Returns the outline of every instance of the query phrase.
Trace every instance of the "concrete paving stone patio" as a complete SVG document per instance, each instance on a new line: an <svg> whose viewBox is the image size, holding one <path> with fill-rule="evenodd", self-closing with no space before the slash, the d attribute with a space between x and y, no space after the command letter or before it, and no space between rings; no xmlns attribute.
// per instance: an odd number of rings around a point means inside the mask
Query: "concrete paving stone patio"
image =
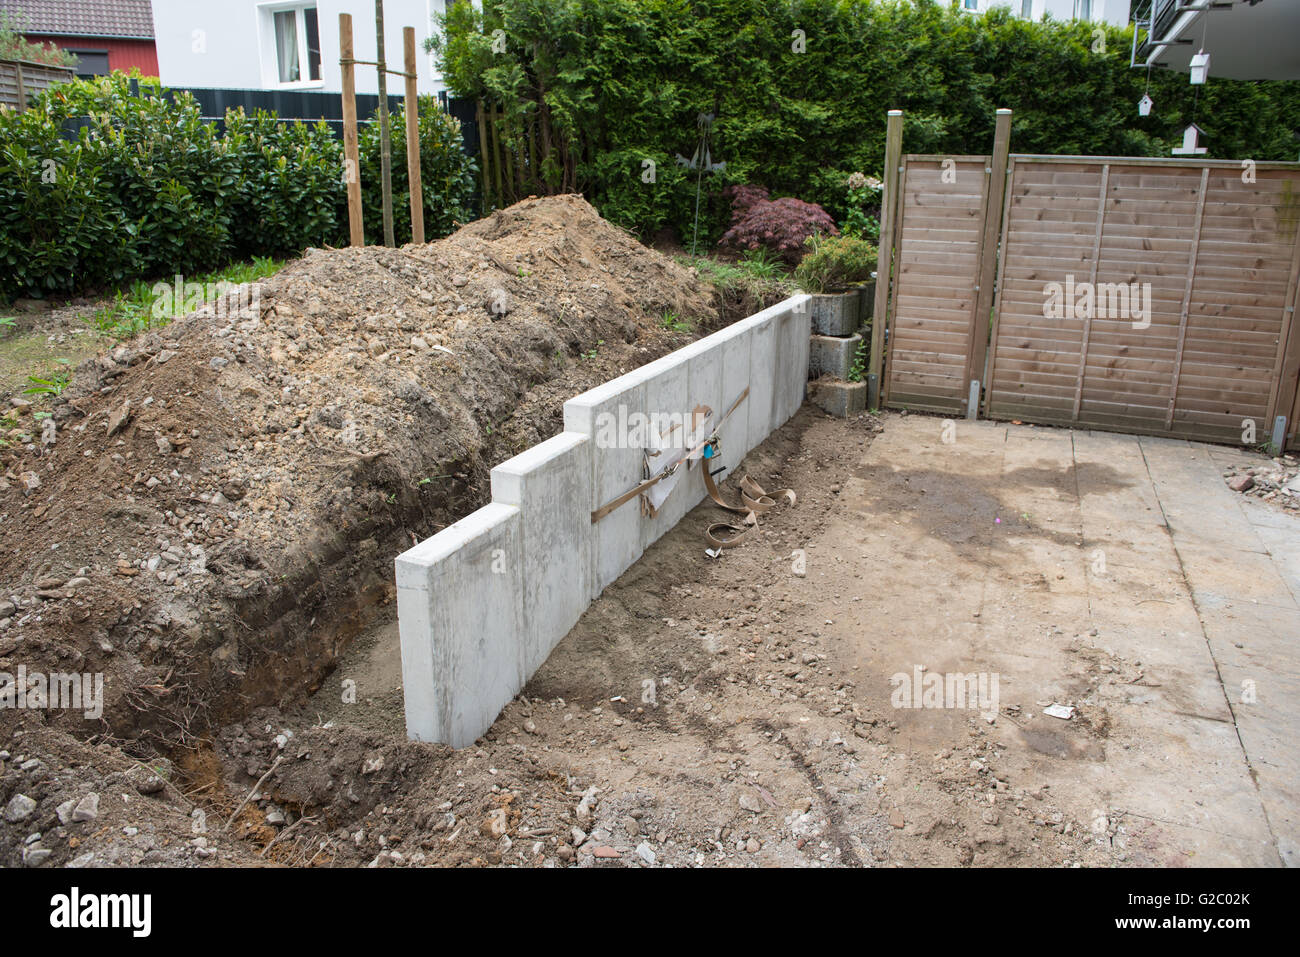
<svg viewBox="0 0 1300 957"><path fill-rule="evenodd" d="M1163 849L1169 866L1300 864L1300 660L1300 518L1228 490L1221 471L1250 457L1242 451L1176 440L960 420L945 443L941 418L891 415L845 492L839 528L828 528L823 543L844 542L854 530L864 555L888 547L892 569L873 583L864 601L880 614L873 634L844 636L863 667L888 674L914 659L934 670L987 668L1002 675L1001 703L1018 703L1030 720L998 722L1006 744L1059 795L1125 815L1131 840ZM1103 714L1106 726L1089 738L1040 716L1044 702L1078 700L1084 713ZM913 498L902 506L872 482L887 474L897 481L900 471Z"/></svg>

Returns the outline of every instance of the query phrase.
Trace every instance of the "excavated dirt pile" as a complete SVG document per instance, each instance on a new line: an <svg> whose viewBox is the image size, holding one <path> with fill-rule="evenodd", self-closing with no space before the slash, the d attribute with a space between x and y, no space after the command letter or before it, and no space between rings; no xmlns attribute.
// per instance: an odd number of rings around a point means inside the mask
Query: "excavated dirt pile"
<svg viewBox="0 0 1300 957"><path fill-rule="evenodd" d="M343 645L392 594L393 556L488 500L490 466L560 430L562 400L671 350L722 322L709 289L697 276L607 223L579 196L527 200L427 246L313 251L261 285L256 308L233 317L230 302L219 302L83 364L46 420L26 411L29 440L0 454L0 672L104 674L103 715L89 722L81 711L0 709L0 730L65 731L93 745L117 744L129 755L151 760L257 708L300 701L329 674Z"/></svg>

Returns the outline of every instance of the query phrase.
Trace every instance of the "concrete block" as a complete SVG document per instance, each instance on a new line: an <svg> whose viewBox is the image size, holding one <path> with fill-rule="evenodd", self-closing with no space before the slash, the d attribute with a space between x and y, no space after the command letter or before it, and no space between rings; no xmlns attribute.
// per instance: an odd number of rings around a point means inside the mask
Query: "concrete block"
<svg viewBox="0 0 1300 957"><path fill-rule="evenodd" d="M773 406L772 431L784 424L802 405L806 392L811 313L808 303L809 297L804 296L801 301L792 302L791 307L778 316L776 370L777 394Z"/></svg>
<svg viewBox="0 0 1300 957"><path fill-rule="evenodd" d="M646 383L653 363L567 401L564 406L564 430L588 435L592 440L592 480L589 513L629 490L642 480L643 461L642 448L630 446L627 433L629 424L646 413ZM632 500L593 525L590 551L591 571L588 581L590 599L594 599L640 557L640 507Z"/></svg>
<svg viewBox="0 0 1300 957"><path fill-rule="evenodd" d="M810 377L815 378L826 375L843 380L848 380L856 351L863 341L861 336L856 334L848 337L811 336L808 368Z"/></svg>
<svg viewBox="0 0 1300 957"><path fill-rule="evenodd" d="M848 336L856 332L860 320L861 308L861 293L856 289L846 292L822 294L812 294L810 304L812 328L813 334L832 336Z"/></svg>
<svg viewBox="0 0 1300 957"><path fill-rule="evenodd" d="M773 429L773 403L776 392L776 324L774 316L768 316L762 321L751 326L749 417L748 424L747 452L762 443Z"/></svg>
<svg viewBox="0 0 1300 957"><path fill-rule="evenodd" d="M867 393L867 382L846 382L835 380L823 379L812 384L810 400L831 415L842 418L864 411L866 407Z"/></svg>
<svg viewBox="0 0 1300 957"><path fill-rule="evenodd" d="M666 422L672 416L675 420L684 422L699 400L689 394L689 357L686 349L676 351L645 367L652 372L645 385L645 405L648 413L661 415ZM640 548L642 552L675 526L696 502L690 500L692 469L685 471L655 517L642 516L640 532ZM683 429L678 429L672 437L676 448L681 446ZM690 351L698 353L700 343L695 343ZM656 472L661 465L652 462L651 469Z"/></svg>
<svg viewBox="0 0 1300 957"><path fill-rule="evenodd" d="M491 473L493 502L521 509L521 533L524 666L525 680L543 664L552 650L577 622L590 601L591 549L592 526L590 520L593 439L582 433L564 432L498 465Z"/></svg>
<svg viewBox="0 0 1300 957"><path fill-rule="evenodd" d="M407 735L415 740L446 743L455 748L468 746L488 728L527 679L521 635L524 630L520 509L495 503L482 508L400 555L395 563Z"/></svg>
<svg viewBox="0 0 1300 957"><path fill-rule="evenodd" d="M721 400L718 410L719 419L742 393L746 387L751 387L751 395L746 398L719 429L721 444L718 460L709 463L713 469L724 467L727 471L717 477L720 482L738 465L748 451L749 423L753 400L752 386L750 381L751 345L754 333L752 328L737 328L733 326L723 332L731 332L720 341L722 376Z"/></svg>
<svg viewBox="0 0 1300 957"><path fill-rule="evenodd" d="M864 324L873 318L876 292L876 281L872 280L859 286L860 299L859 324Z"/></svg>

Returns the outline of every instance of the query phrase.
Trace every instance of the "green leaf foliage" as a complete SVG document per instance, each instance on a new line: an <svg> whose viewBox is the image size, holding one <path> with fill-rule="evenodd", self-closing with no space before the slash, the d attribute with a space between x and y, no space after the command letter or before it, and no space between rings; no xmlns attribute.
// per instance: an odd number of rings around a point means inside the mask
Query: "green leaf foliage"
<svg viewBox="0 0 1300 957"><path fill-rule="evenodd" d="M260 257L289 258L309 246L342 245L348 236L343 147L326 124L287 123L266 112L229 111L222 125L204 121L197 103L189 94L164 90L157 82L137 78L138 90L132 93L129 77L121 73L48 89L25 113L0 112L0 300L115 286L132 279L190 274ZM437 238L468 218L474 194L475 165L463 152L459 124L428 98L421 103L420 130L426 237ZM372 242L381 236L378 128L362 127L360 165L367 233ZM397 114L393 126L394 204L399 242L410 238L403 115Z"/></svg>
<svg viewBox="0 0 1300 957"><path fill-rule="evenodd" d="M726 227L727 205L719 196L727 184L752 183L823 206L840 222L849 211L845 182L852 171L881 176L887 110L905 110L904 152L984 155L991 149L996 108L1014 110L1012 149L1024 153L1167 156L1190 121L1202 126L1212 157L1294 160L1300 111L1300 83L1234 81L1212 78L1203 88L1191 87L1186 75L1157 70L1150 77L1153 115L1139 118L1136 105L1146 86L1146 71L1129 67L1132 30L1080 22L1026 22L1000 7L978 17L931 0L892 2L845 0L494 0L480 13L467 4L453 5L430 44L454 93L500 103L502 136L517 137L528 122L538 129L540 182L548 191L582 190L607 218L647 235L667 223L689 237L697 182L704 193L701 231L715 240ZM713 159L726 161L726 171L698 175L661 161L695 153L697 114L716 113L711 144ZM655 181L642 179L644 159L656 160Z"/></svg>

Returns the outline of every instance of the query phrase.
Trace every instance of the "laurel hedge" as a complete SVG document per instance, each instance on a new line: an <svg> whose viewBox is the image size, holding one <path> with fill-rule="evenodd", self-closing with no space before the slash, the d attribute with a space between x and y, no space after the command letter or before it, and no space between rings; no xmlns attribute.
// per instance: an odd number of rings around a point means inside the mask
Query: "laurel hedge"
<svg viewBox="0 0 1300 957"><path fill-rule="evenodd" d="M326 124L285 123L266 112L229 111L221 128L202 119L198 103L187 93L166 91L156 82L118 74L48 89L25 113L0 112L0 299L110 287L127 280L197 272L260 256L283 258L311 246L344 244L347 234L346 191L342 146ZM463 152L459 124L428 98L421 102L420 128L427 238L443 235L470 217L475 185L475 164ZM366 127L361 138L361 171L368 241L380 239L379 137ZM409 213L405 196L404 130L400 113L394 123L394 196L399 242L409 238Z"/></svg>

